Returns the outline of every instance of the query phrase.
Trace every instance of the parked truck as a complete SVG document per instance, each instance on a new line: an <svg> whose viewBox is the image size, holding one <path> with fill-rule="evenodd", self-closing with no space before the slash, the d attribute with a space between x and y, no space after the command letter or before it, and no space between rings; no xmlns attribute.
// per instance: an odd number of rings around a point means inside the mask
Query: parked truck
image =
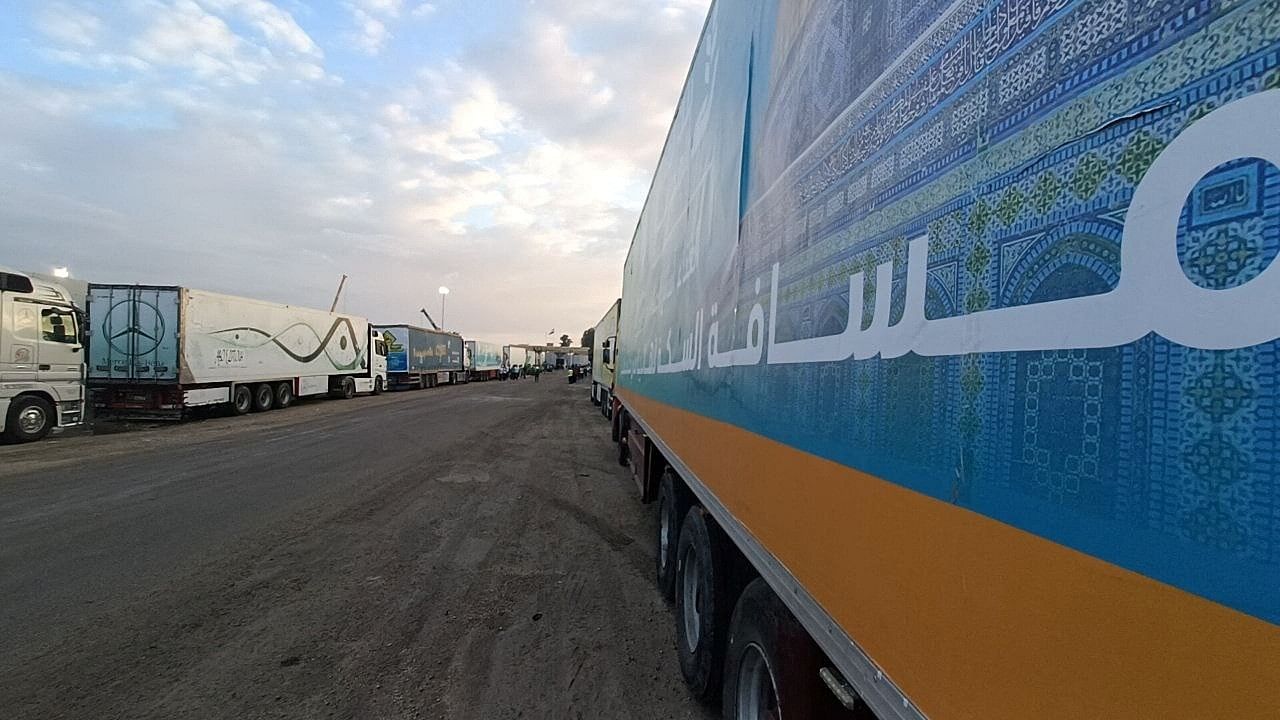
<svg viewBox="0 0 1280 720"><path fill-rule="evenodd" d="M525 348L514 345L507 345L503 347L503 367L502 374L509 378L515 379L519 377L521 372L527 363L529 354Z"/></svg>
<svg viewBox="0 0 1280 720"><path fill-rule="evenodd" d="M44 438L51 430L81 424L84 413L84 358L81 327L81 313L64 287L23 273L0 269L0 435L12 442L29 442Z"/></svg>
<svg viewBox="0 0 1280 720"><path fill-rule="evenodd" d="M613 404L611 399L615 380L618 324L621 302L620 298L614 302L595 327L591 360L590 359L592 379L591 399L594 404L601 407L602 413L607 417L611 416Z"/></svg>
<svg viewBox="0 0 1280 720"><path fill-rule="evenodd" d="M718 0L712 6L624 266L614 430L642 500L657 505L657 586L674 601L679 667L695 696L722 698L726 718L804 718L873 713L880 718L1267 718L1280 709L1280 328L1280 4L1273 0L1155 2L1020 0L837 3Z"/></svg>
<svg viewBox="0 0 1280 720"><path fill-rule="evenodd" d="M471 351L472 363L469 369L471 378L477 380L492 380L497 378L499 373L503 368L503 347L499 344L476 340L467 340L465 344Z"/></svg>
<svg viewBox="0 0 1280 720"><path fill-rule="evenodd" d="M466 371L464 363L464 343L460 334L431 330L409 325L375 325L374 330L383 340L387 349L387 364L390 387L398 389L407 388L424 388L466 381Z"/></svg>
<svg viewBox="0 0 1280 720"><path fill-rule="evenodd" d="M88 383L93 393L95 413L105 416L177 420L192 409L225 406L237 414L289 407L297 398L320 395L349 398L359 393L381 393L386 386L386 349L365 318L172 286L90 284L88 305L89 338Z"/></svg>

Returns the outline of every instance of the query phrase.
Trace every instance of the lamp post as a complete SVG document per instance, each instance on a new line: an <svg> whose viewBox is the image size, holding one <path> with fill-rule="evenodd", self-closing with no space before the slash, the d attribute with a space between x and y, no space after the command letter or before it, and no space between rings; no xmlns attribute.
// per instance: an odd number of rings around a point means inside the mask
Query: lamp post
<svg viewBox="0 0 1280 720"><path fill-rule="evenodd" d="M449 288L445 286L439 286L438 291L441 297L441 330L446 330L445 319L445 298L450 292Z"/></svg>

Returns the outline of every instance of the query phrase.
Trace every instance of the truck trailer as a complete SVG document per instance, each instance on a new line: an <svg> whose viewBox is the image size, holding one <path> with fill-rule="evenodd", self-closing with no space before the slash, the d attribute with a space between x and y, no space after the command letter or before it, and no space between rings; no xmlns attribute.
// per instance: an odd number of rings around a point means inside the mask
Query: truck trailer
<svg viewBox="0 0 1280 720"><path fill-rule="evenodd" d="M716 0L710 11L624 265L614 431L642 499L657 505L657 585L675 604L676 643L682 674L695 696L722 699L726 718L802 718L874 713L880 719L1266 718L1280 709L1280 327L1280 1L1008 0L841 3Z"/></svg>
<svg viewBox="0 0 1280 720"><path fill-rule="evenodd" d="M384 340L387 351L387 370L390 387L397 389L410 388L423 388L466 381L466 372L464 362L464 343L460 334L431 330L409 325L375 325L374 332Z"/></svg>
<svg viewBox="0 0 1280 720"><path fill-rule="evenodd" d="M618 325L621 302L619 298L611 306L595 327L591 361L592 382L591 387L591 399L594 404L601 407L602 413L607 417L611 416L613 404L612 397L615 379Z"/></svg>
<svg viewBox="0 0 1280 720"><path fill-rule="evenodd" d="M11 442L29 442L44 438L51 430L81 424L84 413L84 360L81 313L64 287L23 273L0 269L0 435Z"/></svg>
<svg viewBox="0 0 1280 720"><path fill-rule="evenodd" d="M365 318L173 286L90 284L88 305L89 345L87 377L97 415L153 419L181 419L191 409L225 406L237 414L289 407L296 398L326 394L347 399L359 393L381 393L386 386L386 353L382 339L372 332Z"/></svg>
<svg viewBox="0 0 1280 720"><path fill-rule="evenodd" d="M529 354L525 348L514 345L507 345L503 347L503 368L502 375L509 378L515 379L519 377L521 372L528 362Z"/></svg>
<svg viewBox="0 0 1280 720"><path fill-rule="evenodd" d="M499 344L476 340L467 340L465 344L471 349L472 364L468 369L472 380L492 380L497 378L499 373L503 368L503 347Z"/></svg>

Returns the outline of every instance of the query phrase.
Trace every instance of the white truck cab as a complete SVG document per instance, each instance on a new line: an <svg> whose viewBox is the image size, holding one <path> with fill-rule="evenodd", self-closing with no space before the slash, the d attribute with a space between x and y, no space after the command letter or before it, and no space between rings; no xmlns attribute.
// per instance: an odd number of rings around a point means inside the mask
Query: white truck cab
<svg viewBox="0 0 1280 720"><path fill-rule="evenodd" d="M21 273L0 269L0 433L11 442L28 442L43 439L53 428L77 425L82 421L84 409L84 350L81 330L82 318L69 293L61 286L33 278Z"/></svg>

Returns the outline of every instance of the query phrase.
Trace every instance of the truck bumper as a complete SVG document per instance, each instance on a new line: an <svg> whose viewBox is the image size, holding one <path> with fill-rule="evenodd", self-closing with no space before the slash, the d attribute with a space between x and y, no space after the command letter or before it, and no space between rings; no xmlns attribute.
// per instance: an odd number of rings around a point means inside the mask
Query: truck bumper
<svg viewBox="0 0 1280 720"><path fill-rule="evenodd" d="M93 409L96 417L105 418L160 420L181 419L185 407L183 388L176 386L107 386L93 389Z"/></svg>

